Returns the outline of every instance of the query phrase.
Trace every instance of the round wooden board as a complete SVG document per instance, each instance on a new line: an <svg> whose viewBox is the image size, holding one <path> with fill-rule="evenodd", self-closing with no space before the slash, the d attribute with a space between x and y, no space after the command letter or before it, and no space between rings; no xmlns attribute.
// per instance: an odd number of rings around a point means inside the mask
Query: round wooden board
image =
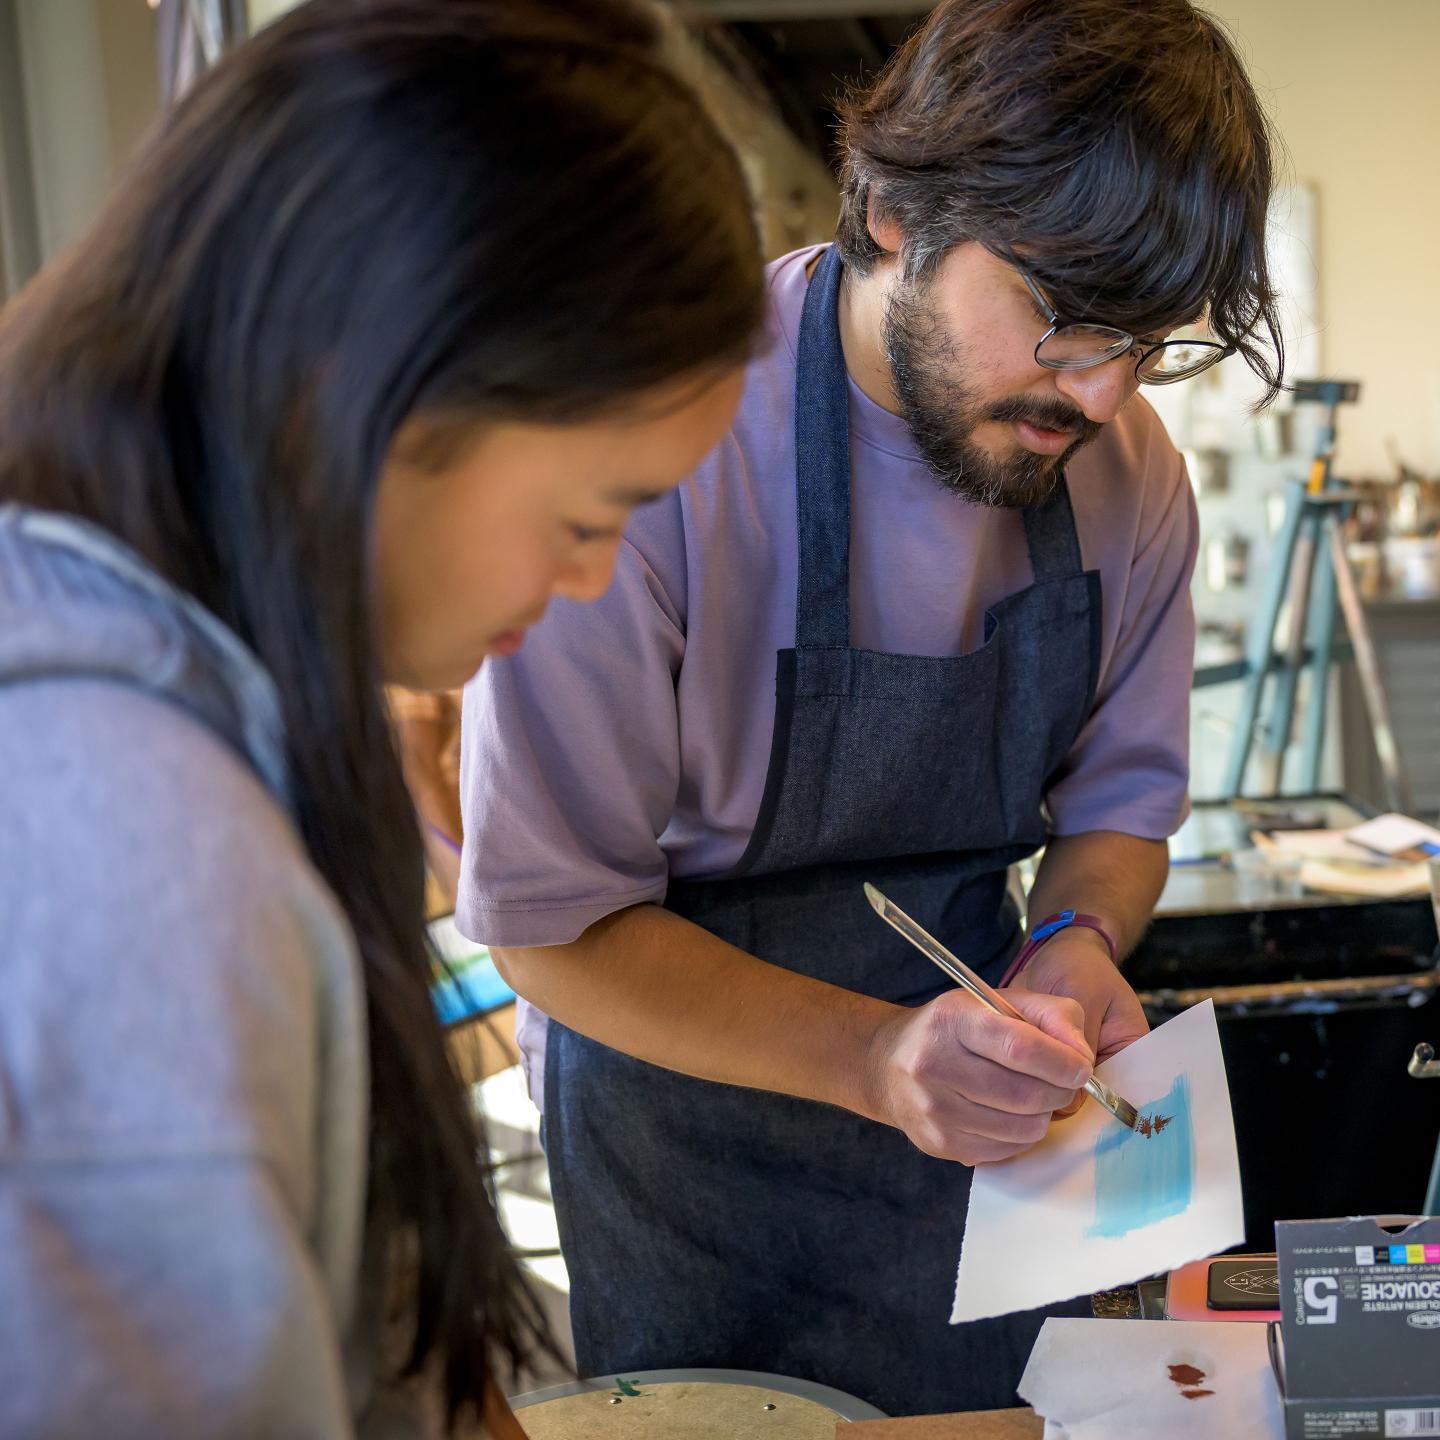
<svg viewBox="0 0 1440 1440"><path fill-rule="evenodd" d="M613 1390L565 1396L526 1407L518 1415L530 1440L652 1440L819 1440L834 1440L838 1414L827 1406L768 1388L709 1382L664 1382L639 1386L642 1393L612 1404Z"/></svg>

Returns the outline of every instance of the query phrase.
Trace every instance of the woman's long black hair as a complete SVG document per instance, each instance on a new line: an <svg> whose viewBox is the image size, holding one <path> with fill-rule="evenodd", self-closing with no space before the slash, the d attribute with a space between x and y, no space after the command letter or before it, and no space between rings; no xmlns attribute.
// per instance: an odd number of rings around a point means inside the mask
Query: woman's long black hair
<svg viewBox="0 0 1440 1440"><path fill-rule="evenodd" d="M664 67L650 13L625 0L311 0L223 60L164 120L86 238L0 315L0 498L73 514L106 528L234 628L267 667L282 693L300 829L312 860L340 898L357 935L368 997L372 1075L372 1215L417 1239L420 1266L411 1367L441 1364L451 1417L482 1394L487 1368L518 1364L544 1326L506 1250L477 1156L477 1136L429 1000L420 839L380 698L372 594L372 513L380 468L399 423L412 414L578 420L670 379L743 360L763 312L760 260L749 201L738 163L689 91Z"/></svg>

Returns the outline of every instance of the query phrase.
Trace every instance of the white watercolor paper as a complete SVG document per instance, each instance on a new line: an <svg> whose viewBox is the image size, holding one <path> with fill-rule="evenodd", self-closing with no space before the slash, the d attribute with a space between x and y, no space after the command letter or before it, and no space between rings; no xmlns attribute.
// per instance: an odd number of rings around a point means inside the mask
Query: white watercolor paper
<svg viewBox="0 0 1440 1440"><path fill-rule="evenodd" d="M1021 1396L1046 1422L1046 1434L1073 1440L1167 1440L1283 1440L1285 1430L1277 1388L1268 1359L1265 1325L1051 1318L1044 1323L1018 1388Z"/></svg>
<svg viewBox="0 0 1440 1440"><path fill-rule="evenodd" d="M1097 1068L1100 1078L1145 1114L1168 1115L1171 1123L1151 1136L1128 1131L1089 1097L1075 1116L1054 1122L1042 1143L1012 1160L977 1168L970 1196L951 1324L1030 1309L1121 1285L1222 1251L1244 1240L1243 1208L1233 1120L1213 1003L1209 999L1177 1016Z"/></svg>

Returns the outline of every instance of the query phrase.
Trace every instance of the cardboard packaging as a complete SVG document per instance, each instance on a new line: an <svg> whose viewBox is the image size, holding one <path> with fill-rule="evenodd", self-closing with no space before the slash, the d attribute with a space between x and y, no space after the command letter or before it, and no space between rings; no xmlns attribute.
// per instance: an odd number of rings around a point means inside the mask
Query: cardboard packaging
<svg viewBox="0 0 1440 1440"><path fill-rule="evenodd" d="M1342 1440L1346 1437L1440 1437L1440 1218L1384 1217L1278 1222L1275 1227L1280 1280L1281 1324L1271 1327L1271 1357L1284 1409L1287 1440Z"/></svg>

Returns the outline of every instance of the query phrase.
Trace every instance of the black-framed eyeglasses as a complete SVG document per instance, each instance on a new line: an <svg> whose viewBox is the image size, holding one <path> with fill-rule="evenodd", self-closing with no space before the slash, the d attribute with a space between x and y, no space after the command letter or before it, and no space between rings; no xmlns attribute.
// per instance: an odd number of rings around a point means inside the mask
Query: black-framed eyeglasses
<svg viewBox="0 0 1440 1440"><path fill-rule="evenodd" d="M1120 328L1062 319L1028 274L1020 269L1019 274L1050 324L1033 351L1036 363L1049 370L1084 370L1138 351L1134 373L1139 382L1150 384L1169 384L1195 376L1234 352L1232 347L1185 332L1159 342L1148 342Z"/></svg>

